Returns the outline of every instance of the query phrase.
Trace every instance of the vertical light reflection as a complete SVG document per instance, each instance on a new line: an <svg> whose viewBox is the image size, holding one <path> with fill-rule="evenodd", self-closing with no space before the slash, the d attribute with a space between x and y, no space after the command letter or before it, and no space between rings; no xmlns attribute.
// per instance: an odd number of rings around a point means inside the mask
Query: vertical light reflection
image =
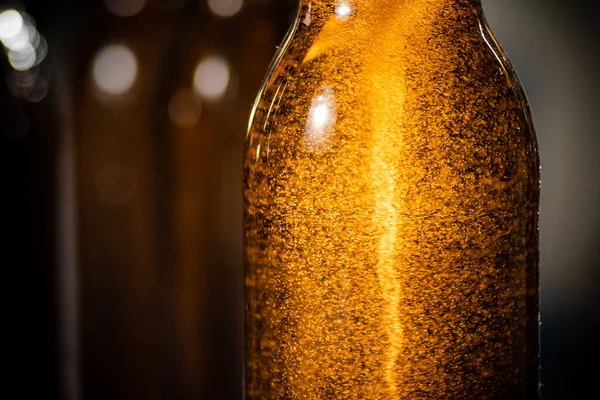
<svg viewBox="0 0 600 400"><path fill-rule="evenodd" d="M406 187L400 187L404 179L399 179L398 160L402 150L402 124L397 117L404 115L405 89L404 74L402 66L379 63L372 66L374 81L371 86L375 88L387 88L375 94L370 100L370 108L373 112L372 121L372 147L371 151L372 189L375 197L374 226L381 230L378 237L376 273L382 293L388 342L385 359L385 377L390 397L399 395L397 364L402 344L402 322L400 312L402 294L400 282L399 258L404 241L398 242L401 226L401 216L398 206L401 193L406 191ZM382 76L394 77L395 83L379 81ZM381 99L388 99L387 103L382 103ZM394 70L393 74L385 73Z"/></svg>
<svg viewBox="0 0 600 400"><path fill-rule="evenodd" d="M261 144L259 144L257 145L256 154L256 160L258 161L260 156Z"/></svg>
<svg viewBox="0 0 600 400"><path fill-rule="evenodd" d="M335 125L337 120L337 114L335 98L335 91L329 87L324 87L313 100L311 106L308 116L304 134L304 147L308 150L320 152L326 150L330 145L332 135L335 129Z"/></svg>
<svg viewBox="0 0 600 400"><path fill-rule="evenodd" d="M60 372L62 399L67 400L81 400L80 359L80 299L79 295L80 287L78 241L78 206L77 197L75 148L74 131L72 124L73 119L70 92L60 77L56 87L59 94L59 114L63 122L63 129L59 137L57 175L57 183L58 187L56 201L57 207L58 241L59 245L57 248L58 280L57 284L58 290L60 352L61 358Z"/></svg>
<svg viewBox="0 0 600 400"><path fill-rule="evenodd" d="M378 259L376 268L379 284L382 289L386 313L389 345L387 352L385 370L386 378L391 393L397 393L396 363L400 352L400 340L402 331L399 318L400 290L397 274L397 251L398 245L397 241L399 218L398 211L394 206L396 198L396 169L382 155L389 154L389 150L384 148L387 140L375 140L374 156L372 161L373 175L379 178L374 182L376 196L375 225L381 227L382 233L379 238L378 249Z"/></svg>

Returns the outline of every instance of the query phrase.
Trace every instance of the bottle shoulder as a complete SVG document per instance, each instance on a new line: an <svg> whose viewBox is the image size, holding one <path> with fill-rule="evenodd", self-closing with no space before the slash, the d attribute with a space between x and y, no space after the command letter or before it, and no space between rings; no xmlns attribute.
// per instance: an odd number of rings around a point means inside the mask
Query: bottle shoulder
<svg viewBox="0 0 600 400"><path fill-rule="evenodd" d="M465 137L509 135L517 131L528 137L532 151L537 151L533 124L524 91L512 66L482 19L455 28L425 26L412 29L379 29L359 35L336 24L310 28L298 19L276 57L258 97L249 127L249 141L264 135L277 138L284 126L289 136L296 125L296 135L304 137L303 141L315 141L315 148L328 147L325 143L341 136L351 140L346 133L338 132L344 121L354 121L354 132L358 126L363 135L368 135L379 129L394 129L404 135L431 135L434 126L446 128L438 134L454 134Z"/></svg>

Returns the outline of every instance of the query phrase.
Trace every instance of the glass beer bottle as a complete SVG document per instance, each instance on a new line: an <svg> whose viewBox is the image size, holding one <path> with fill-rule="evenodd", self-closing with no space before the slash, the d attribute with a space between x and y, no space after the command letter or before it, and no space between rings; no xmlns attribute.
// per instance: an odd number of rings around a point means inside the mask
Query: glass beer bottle
<svg viewBox="0 0 600 400"><path fill-rule="evenodd" d="M538 217L540 176L537 143L526 98L512 66L488 29L479 0L301 0L298 15L272 65L254 107L247 138L244 166L246 265L246 327L245 390L247 399L536 399L539 395Z"/></svg>

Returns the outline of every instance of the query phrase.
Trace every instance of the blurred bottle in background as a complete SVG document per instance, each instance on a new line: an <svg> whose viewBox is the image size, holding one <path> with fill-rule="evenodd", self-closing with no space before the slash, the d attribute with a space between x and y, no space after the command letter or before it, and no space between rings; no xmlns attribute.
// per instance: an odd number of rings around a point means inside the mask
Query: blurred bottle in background
<svg viewBox="0 0 600 400"><path fill-rule="evenodd" d="M73 71L72 91L78 219L80 380L83 399L130 398L150 399L237 398L241 387L232 383L239 374L241 351L237 332L242 330L238 316L242 304L237 286L241 280L241 236L235 228L242 205L236 184L240 167L240 142L252 96L278 40L277 28L268 14L282 5L245 3L241 1L178 1L131 2L106 0L98 10L84 9L93 16L94 34L76 44L81 66ZM248 62L259 67L247 69Z"/></svg>
<svg viewBox="0 0 600 400"><path fill-rule="evenodd" d="M241 229L241 158L245 128L253 98L287 23L288 5L283 2L222 1L172 1L108 0L83 4L67 1L46 4L30 2L27 6L45 18L53 48L47 64L52 67L51 99L42 106L56 122L56 129L49 130L48 119L21 117L22 121L36 120L54 146L34 145L51 158L48 170L37 171L30 181L47 181L48 191L38 198L53 198L43 206L45 235L34 240L49 247L46 258L36 252L34 272L46 271L45 292L39 294L39 301L52 300L43 313L52 317L45 327L47 332L57 332L39 347L53 350L46 367L61 365L44 390L49 399L55 389L59 398L116 399L236 398L241 395L242 312ZM42 158L30 150L37 168ZM13 15L26 15L23 4ZM19 113L9 123L18 124Z"/></svg>

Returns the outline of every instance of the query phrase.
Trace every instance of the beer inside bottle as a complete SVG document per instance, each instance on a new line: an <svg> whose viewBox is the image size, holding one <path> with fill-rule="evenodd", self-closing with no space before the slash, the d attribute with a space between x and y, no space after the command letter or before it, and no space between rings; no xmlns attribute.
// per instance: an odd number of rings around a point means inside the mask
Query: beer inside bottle
<svg viewBox="0 0 600 400"><path fill-rule="evenodd" d="M248 132L244 165L246 290L245 399L511 399L537 399L539 395L538 219L540 175L537 143L525 94L507 58L490 32L478 0L302 0L296 18L269 71L254 108Z"/></svg>

